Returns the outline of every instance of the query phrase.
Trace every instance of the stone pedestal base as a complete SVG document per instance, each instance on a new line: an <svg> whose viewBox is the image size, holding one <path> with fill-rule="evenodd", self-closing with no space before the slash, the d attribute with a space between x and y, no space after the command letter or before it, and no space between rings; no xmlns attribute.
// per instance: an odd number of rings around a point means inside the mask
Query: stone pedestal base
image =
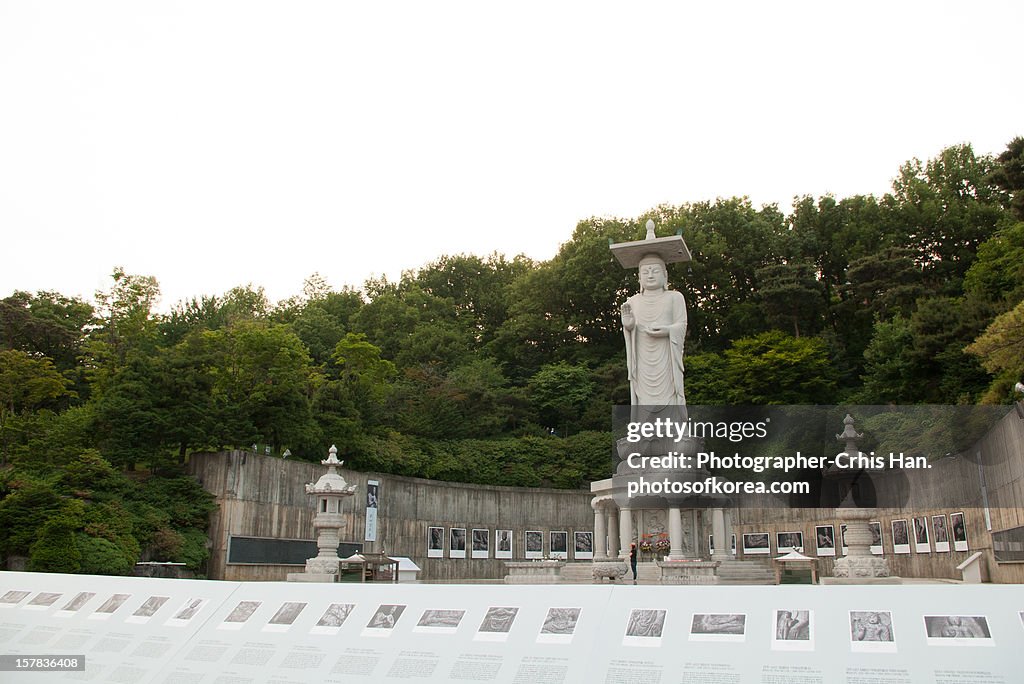
<svg viewBox="0 0 1024 684"><path fill-rule="evenodd" d="M661 584L700 585L710 585L718 583L717 570L720 564L718 561L669 561L656 561L657 566L661 569Z"/></svg>
<svg viewBox="0 0 1024 684"><path fill-rule="evenodd" d="M594 562L592 571L593 577L596 582L602 582L606 578L614 582L622 579L627 572L628 568L627 564L623 562L608 560L608 561Z"/></svg>
<svg viewBox="0 0 1024 684"><path fill-rule="evenodd" d="M337 574L339 571L340 559L336 557L323 557L317 556L306 561L305 572L315 574Z"/></svg>
<svg viewBox="0 0 1024 684"><path fill-rule="evenodd" d="M891 574L887 562L883 557L873 556L850 556L837 559L834 563L832 578L853 580L875 578L887 578Z"/></svg>
<svg viewBox="0 0 1024 684"><path fill-rule="evenodd" d="M565 565L565 561L550 560L546 561L506 561L507 574L503 581L509 584L550 584L562 582L561 569Z"/></svg>

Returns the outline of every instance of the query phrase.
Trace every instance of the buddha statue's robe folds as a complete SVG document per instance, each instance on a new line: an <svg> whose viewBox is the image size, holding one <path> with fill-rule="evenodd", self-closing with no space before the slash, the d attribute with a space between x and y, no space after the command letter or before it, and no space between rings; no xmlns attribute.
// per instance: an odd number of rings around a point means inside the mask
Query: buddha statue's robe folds
<svg viewBox="0 0 1024 684"><path fill-rule="evenodd" d="M685 406L683 352L687 321L686 304L683 296L679 291L659 289L645 291L631 297L626 301L636 321L631 330L624 330L628 375L631 392L631 404L650 407Z"/></svg>

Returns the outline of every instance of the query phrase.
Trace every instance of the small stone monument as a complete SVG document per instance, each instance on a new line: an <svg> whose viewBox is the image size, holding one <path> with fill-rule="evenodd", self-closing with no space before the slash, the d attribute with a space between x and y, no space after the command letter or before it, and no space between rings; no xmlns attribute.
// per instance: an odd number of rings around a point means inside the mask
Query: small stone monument
<svg viewBox="0 0 1024 684"><path fill-rule="evenodd" d="M337 447L332 445L327 459L320 462L328 467L328 472L319 478L316 483L305 484L305 493L315 495L316 509L313 526L317 533L318 556L307 560L304 573L289 573L287 577L288 581L324 582L333 582L338 574L341 561L337 554L341 531L346 526L341 512L343 498L354 495L356 486L347 484L337 470L344 462L337 460Z"/></svg>
<svg viewBox="0 0 1024 684"><path fill-rule="evenodd" d="M859 507L853 497L853 479L868 474L869 469L858 469L850 473L834 467L824 473L824 477L850 481L843 483L848 487L845 497L836 510L837 516L848 525L845 538L849 550L847 556L836 559L833 568L833 578L830 583L867 584L875 583L892 584L903 583L900 578L892 576L885 556L874 556L870 550L872 539L869 522L877 514L874 507ZM858 441L864 436L853 428L854 418L848 414L844 420L844 432L835 436L837 440L845 443L844 452L851 455L859 455Z"/></svg>

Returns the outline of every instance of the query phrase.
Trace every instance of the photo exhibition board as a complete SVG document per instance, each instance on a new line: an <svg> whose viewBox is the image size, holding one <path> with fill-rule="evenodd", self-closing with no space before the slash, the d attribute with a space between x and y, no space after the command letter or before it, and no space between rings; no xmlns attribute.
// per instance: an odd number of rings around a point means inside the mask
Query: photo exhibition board
<svg viewBox="0 0 1024 684"><path fill-rule="evenodd" d="M713 682L817 681L982 682L1017 682L1024 643L1024 587L1016 585L966 585L715 587L604 585L472 585L245 583L0 572L0 651L13 656L84 654L86 671L33 673L30 682L130 681L136 684L170 681L295 681L391 682L395 681L580 682L683 681L709 684Z"/></svg>

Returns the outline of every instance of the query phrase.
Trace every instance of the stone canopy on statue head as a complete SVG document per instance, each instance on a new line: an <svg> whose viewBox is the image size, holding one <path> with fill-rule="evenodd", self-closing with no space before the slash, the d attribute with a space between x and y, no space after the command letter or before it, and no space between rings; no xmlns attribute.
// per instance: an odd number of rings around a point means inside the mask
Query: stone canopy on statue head
<svg viewBox="0 0 1024 684"><path fill-rule="evenodd" d="M692 257L681 235L675 235L661 238L653 237L653 221L648 220L648 237L643 240L611 244L610 249L623 268L638 268L644 257L655 256L659 258L666 264L690 261Z"/></svg>

